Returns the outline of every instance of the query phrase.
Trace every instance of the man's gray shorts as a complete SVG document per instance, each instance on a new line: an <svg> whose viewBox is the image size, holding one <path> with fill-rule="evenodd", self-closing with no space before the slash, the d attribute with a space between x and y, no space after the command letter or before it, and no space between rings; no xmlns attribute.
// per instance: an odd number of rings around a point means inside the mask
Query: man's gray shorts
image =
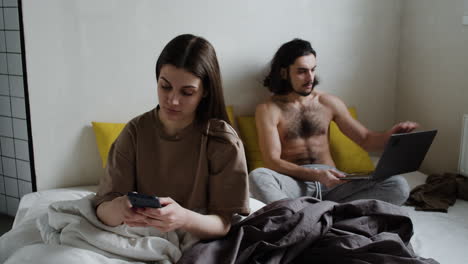
<svg viewBox="0 0 468 264"><path fill-rule="evenodd" d="M324 185L318 182L297 180L294 178L266 168L258 168L249 173L250 192L251 196L256 199L268 204L274 201L287 198L296 198L304 196L309 196L337 202L346 202L361 199L375 199L385 201L393 204L400 205L404 203L408 197L410 190L406 179L400 175L396 175L381 181L373 180L356 180L348 181L329 189ZM303 167L314 169L338 170L327 165L315 164L303 165Z"/></svg>

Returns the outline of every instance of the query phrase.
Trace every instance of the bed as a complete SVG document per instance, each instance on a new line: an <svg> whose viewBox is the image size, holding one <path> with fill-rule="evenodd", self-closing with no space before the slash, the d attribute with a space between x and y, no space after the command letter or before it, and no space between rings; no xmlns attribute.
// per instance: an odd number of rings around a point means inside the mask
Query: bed
<svg viewBox="0 0 468 264"><path fill-rule="evenodd" d="M445 264L468 263L468 255L466 252L466 242L468 242L468 202L463 200L457 200L454 206L450 207L447 213L442 213L415 211L413 207L403 206L404 210L407 211L414 225L414 234L411 240L412 246L417 255L434 259L441 263ZM95 192L98 186L80 186L78 187L47 190L28 194L21 199L18 211L13 224L13 230L18 231L23 228L27 231L28 221L30 223L46 212L49 205L55 201L72 200L77 200ZM90 252L84 253L70 247L61 246L47 249L48 254L42 260L34 259L34 263L60 263L63 252L67 252L67 257L74 256L78 259L107 263L108 259L101 255ZM4 263L19 263L30 260L29 258L44 250L45 245L41 243L37 243L28 246L23 250L20 249ZM408 182L412 188L425 182L426 175L418 171L404 175ZM251 198L251 207L252 211L256 211L264 205L260 202ZM126 261L116 262L108 263L127 263ZM15 241L8 241L14 245Z"/></svg>
<svg viewBox="0 0 468 264"><path fill-rule="evenodd" d="M63 263L65 258L69 264L78 263L102 263L106 264L127 263L139 263L140 255L160 245L151 241L143 240L142 252L136 252L139 258L133 258L132 252L126 254L132 246L141 242L138 231L132 230L111 230L116 233L125 232L126 237L133 237L122 244L115 246L106 244L104 248L99 244L106 243L107 237L99 235L101 230L88 232L87 236L78 232L76 236L70 238L70 244L79 246L65 246L61 243L46 243L42 242L57 239L57 235L69 238L62 234L57 234L47 229L44 220L50 221L51 216L58 215L58 225L64 224L60 222L62 213L68 217L82 212L74 211L76 203L86 200L86 196L93 195L98 186L78 186L71 188L63 188L47 190L27 194L21 199L13 225L12 230L0 238L0 264L4 260L6 264L17 263ZM411 244L416 255L426 258L432 258L443 264L468 263L468 255L465 250L468 239L468 202L463 200L457 200L454 206L450 207L447 213L442 213L415 211L413 207L402 207L409 215L413 224L414 235L410 238ZM341 170L346 171L356 169L352 167L358 164L363 172L366 167L377 163L378 158L370 156L348 139L341 135L336 127L330 138L331 145L334 150L334 159ZM241 138L245 143L247 162L250 171L256 167L261 166L254 118L250 116L237 118ZM104 167L109 147L120 131L124 124L100 123L92 123ZM179 249L168 250L173 245L162 245L165 253L156 263L174 263L182 253ZM411 188L424 183L428 176L418 171L404 175ZM180 243L181 249L193 242L190 238L181 237L174 233L172 238L175 244ZM258 210L265 205L254 199L249 199L252 213ZM73 205L64 211L57 211L58 205L68 205ZM78 225L82 224L82 219L72 217L70 221ZM90 235L95 247L87 249L88 243L81 243L84 241L89 242ZM88 210L88 216L95 218L94 210ZM120 252L125 252L126 258L120 258ZM232 113L232 109L227 109L228 113ZM115 125L119 125L119 129L114 129ZM96 219L87 219L96 223ZM114 253L108 254L113 249ZM42 228L39 234L38 229Z"/></svg>

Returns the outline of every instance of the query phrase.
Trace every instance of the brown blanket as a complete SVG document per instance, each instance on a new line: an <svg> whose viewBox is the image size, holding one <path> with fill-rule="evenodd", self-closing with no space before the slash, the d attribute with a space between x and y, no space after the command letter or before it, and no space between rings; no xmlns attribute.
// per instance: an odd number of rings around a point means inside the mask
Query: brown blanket
<svg viewBox="0 0 468 264"><path fill-rule="evenodd" d="M442 174L433 174L428 176L425 184L417 186L411 191L410 196L406 204L411 206L415 206L415 210L428 211L447 212L449 206L452 206L455 202L457 198L460 199L468 200L468 178L458 174L452 173L446 173Z"/></svg>
<svg viewBox="0 0 468 264"><path fill-rule="evenodd" d="M178 263L184 264L191 263L201 263L205 264L220 263L346 263L439 263L431 259L425 259L417 257L409 245L409 241L412 235L412 222L405 212L399 207L384 202L373 200L362 200L341 204L329 201L320 202L314 198L304 197L299 199L289 200L283 200L267 205L236 225L233 225L228 235L219 240L199 242L193 247L185 252Z"/></svg>

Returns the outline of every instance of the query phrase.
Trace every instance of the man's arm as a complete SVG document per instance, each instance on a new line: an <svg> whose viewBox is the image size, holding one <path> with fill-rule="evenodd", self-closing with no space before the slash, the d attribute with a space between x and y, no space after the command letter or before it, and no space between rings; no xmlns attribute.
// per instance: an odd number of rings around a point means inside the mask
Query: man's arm
<svg viewBox="0 0 468 264"><path fill-rule="evenodd" d="M319 181L328 186L332 186L343 182L336 177L344 176L337 172L329 170L316 170L303 167L282 159L281 156L282 148L277 126L278 126L280 115L280 110L266 102L257 106L255 116L259 145L265 165L268 168L278 172L295 178L299 180L308 181Z"/></svg>
<svg viewBox="0 0 468 264"><path fill-rule="evenodd" d="M387 131L381 132L372 131L368 129L357 120L352 117L343 101L337 97L330 95L326 95L325 98L326 103L330 106L333 112L333 118L342 132L367 151L382 151L390 136L395 133L404 133L411 132L419 126L417 123L408 121L399 123L395 125Z"/></svg>

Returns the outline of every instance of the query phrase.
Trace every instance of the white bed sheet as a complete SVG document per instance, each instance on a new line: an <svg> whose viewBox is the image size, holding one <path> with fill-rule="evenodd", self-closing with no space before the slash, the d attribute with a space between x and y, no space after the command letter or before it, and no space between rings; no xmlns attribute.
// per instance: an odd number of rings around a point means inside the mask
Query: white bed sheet
<svg viewBox="0 0 468 264"><path fill-rule="evenodd" d="M48 206L52 203L56 201L71 200L79 199L84 197L94 192L97 190L97 186L77 186L79 187L61 188L48 190L30 193L22 197L19 205L18 210L13 223L12 228L14 228L26 220L35 218L41 214L47 211Z"/></svg>
<svg viewBox="0 0 468 264"><path fill-rule="evenodd" d="M468 263L468 201L457 200L456 204L448 209L448 213L425 212L415 211L413 207L404 206L413 221L414 229L414 235L410 241L416 253L421 256L433 258L443 264L451 264ZM46 210L49 204L55 201L77 199L84 197L92 192L96 191L96 186L82 186L84 187L65 188L42 191L26 195L21 199L17 215L14 222L13 227L14 228L26 220L35 218ZM403 175L407 180L411 188L424 183L427 175L417 171ZM251 198L250 203L252 211L256 211L263 206L263 203Z"/></svg>
<svg viewBox="0 0 468 264"><path fill-rule="evenodd" d="M443 264L457 264L468 263L468 202L463 200L458 199L454 205L448 209L448 213L430 212L416 211L414 207L404 206L413 222L414 234L411 241L414 250L419 256L432 258ZM409 173L403 175L412 189L417 186L426 182L427 175L418 171Z"/></svg>

